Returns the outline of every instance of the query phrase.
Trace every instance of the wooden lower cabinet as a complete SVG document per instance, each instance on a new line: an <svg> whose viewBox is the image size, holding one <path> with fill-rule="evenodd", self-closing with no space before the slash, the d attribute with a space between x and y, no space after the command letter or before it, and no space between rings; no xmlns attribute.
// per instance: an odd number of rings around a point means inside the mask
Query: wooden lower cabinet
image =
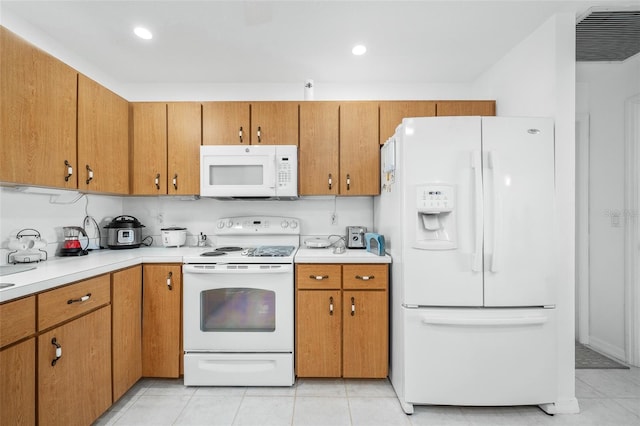
<svg viewBox="0 0 640 426"><path fill-rule="evenodd" d="M297 292L296 310L297 314L296 325L296 372L299 377L340 377L342 372L342 330L341 297L340 290L302 290Z"/></svg>
<svg viewBox="0 0 640 426"><path fill-rule="evenodd" d="M142 266L136 266L111 274L112 288L112 349L113 381L113 402L118 401L142 376Z"/></svg>
<svg viewBox="0 0 640 426"><path fill-rule="evenodd" d="M38 340L38 420L39 426L54 425L72 425L85 426L93 422L112 405L111 376L111 306L108 305L39 335ZM56 346L52 343L53 339L60 346L61 355L56 361Z"/></svg>
<svg viewBox="0 0 640 426"><path fill-rule="evenodd" d="M387 376L388 366L388 335L387 331L388 319L388 310L387 293L383 291L345 291L343 293L343 378L383 378Z"/></svg>
<svg viewBox="0 0 640 426"><path fill-rule="evenodd" d="M158 377L175 378L179 377L180 371L181 346L182 314L181 303L182 299L181 280L181 264L144 264L143 269L143 297L142 344L142 376L147 377Z"/></svg>
<svg viewBox="0 0 640 426"><path fill-rule="evenodd" d="M36 385L35 369L36 339L32 337L22 343L0 350L0 425L36 425L35 417Z"/></svg>
<svg viewBox="0 0 640 426"><path fill-rule="evenodd" d="M304 377L385 378L388 372L388 264L354 265L297 264L296 269L296 376Z"/></svg>

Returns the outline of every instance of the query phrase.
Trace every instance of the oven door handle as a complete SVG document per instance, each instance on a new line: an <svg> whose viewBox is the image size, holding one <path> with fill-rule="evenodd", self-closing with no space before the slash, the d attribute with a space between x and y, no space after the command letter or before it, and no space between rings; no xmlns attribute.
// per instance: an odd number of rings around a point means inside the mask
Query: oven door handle
<svg viewBox="0 0 640 426"><path fill-rule="evenodd" d="M291 273L293 269L292 265L288 264L253 265L238 265L216 264L185 264L183 267L183 274L224 274L228 275L243 274L276 274Z"/></svg>

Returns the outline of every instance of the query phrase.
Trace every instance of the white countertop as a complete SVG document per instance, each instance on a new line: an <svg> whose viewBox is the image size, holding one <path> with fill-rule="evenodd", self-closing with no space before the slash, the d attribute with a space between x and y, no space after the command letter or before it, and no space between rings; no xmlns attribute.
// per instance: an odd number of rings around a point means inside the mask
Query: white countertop
<svg viewBox="0 0 640 426"><path fill-rule="evenodd" d="M0 276L0 284L11 283L16 285L6 288L0 289L0 303L99 275L144 263L183 263L183 257L190 256L195 256L212 248L194 247L168 248L160 247L145 247L134 249L110 250L106 249L94 251L85 256L75 257L52 257L45 261L36 264L36 269L8 275ZM295 263L391 263L391 259L388 255L378 256L363 250L347 249L343 254L334 254L332 249L316 249L300 248L295 256Z"/></svg>
<svg viewBox="0 0 640 426"><path fill-rule="evenodd" d="M295 263L391 263L391 257L387 255L379 256L362 249L346 249L345 253L337 254L333 254L333 248L308 248L300 247L295 256Z"/></svg>
<svg viewBox="0 0 640 426"><path fill-rule="evenodd" d="M111 250L107 249L92 251L87 256L71 257L51 257L47 260L36 264L36 269L8 275L0 276L0 284L9 283L16 284L11 287L0 289L0 302L10 300L102 274L144 263L182 263L183 256L194 255L206 250L201 247L188 247L174 248L154 247L146 248Z"/></svg>

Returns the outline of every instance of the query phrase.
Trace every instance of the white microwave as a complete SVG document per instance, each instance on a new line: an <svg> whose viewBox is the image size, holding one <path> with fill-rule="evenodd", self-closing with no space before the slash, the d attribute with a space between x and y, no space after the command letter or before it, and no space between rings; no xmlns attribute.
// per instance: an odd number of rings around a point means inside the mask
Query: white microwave
<svg viewBox="0 0 640 426"><path fill-rule="evenodd" d="M297 145L258 145L254 146L232 145L207 145L200 147L200 195L207 197L234 198L282 198L289 199L297 197Z"/></svg>

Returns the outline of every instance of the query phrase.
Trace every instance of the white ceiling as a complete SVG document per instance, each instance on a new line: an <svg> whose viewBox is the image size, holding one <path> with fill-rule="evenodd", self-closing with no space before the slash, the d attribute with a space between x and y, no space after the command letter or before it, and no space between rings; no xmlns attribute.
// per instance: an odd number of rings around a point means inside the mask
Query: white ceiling
<svg viewBox="0 0 640 426"><path fill-rule="evenodd" d="M189 83L289 83L312 79L316 82L351 83L460 83L472 81L556 12L584 13L589 7L638 4L638 1L465 1L105 1L21 1L1 0L0 19L22 21L119 82L125 84L154 83L180 84ZM136 25L144 25L154 33L153 41L144 41L134 36L132 30ZM368 48L366 55L357 58L350 53L355 43L364 43Z"/></svg>

